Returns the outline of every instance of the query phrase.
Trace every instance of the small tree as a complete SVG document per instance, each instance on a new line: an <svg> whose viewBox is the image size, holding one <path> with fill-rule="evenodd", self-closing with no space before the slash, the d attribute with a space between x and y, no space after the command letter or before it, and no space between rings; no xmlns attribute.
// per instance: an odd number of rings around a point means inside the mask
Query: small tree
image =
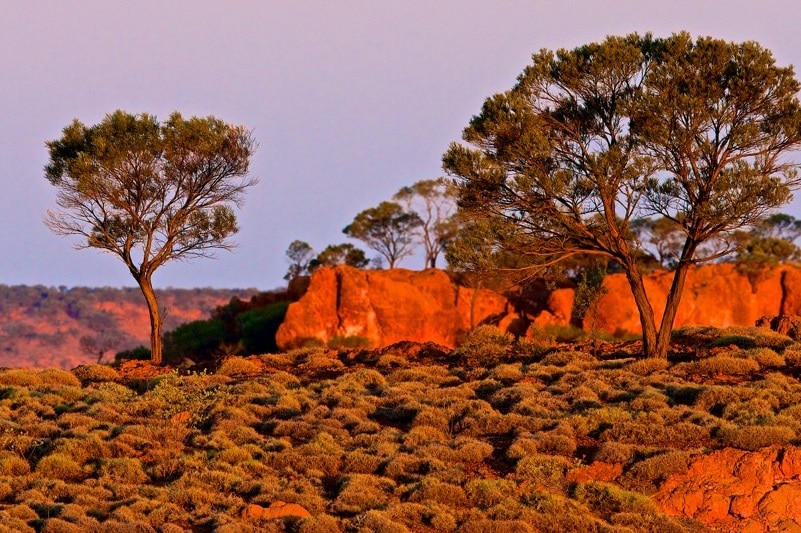
<svg viewBox="0 0 801 533"><path fill-rule="evenodd" d="M228 238L238 231L232 206L240 206L245 190L256 182L247 178L250 160L256 146L249 130L241 126L227 124L213 117L186 119L174 112L164 124L147 114L136 115L118 111L106 116L99 124L88 127L76 119L64 129L60 139L48 142L49 162L45 169L46 178L57 188L58 211L49 211L45 222L58 235L77 235L83 239L77 248L96 248L114 254L122 260L142 291L148 307L151 327L151 359L156 365L162 362L161 314L152 285L152 276L160 266L171 260L210 256L217 249L230 250L234 245Z"/></svg>
<svg viewBox="0 0 801 533"><path fill-rule="evenodd" d="M291 281L298 277L309 273L309 267L314 252L312 248L308 243L298 240L294 240L289 246L285 254L290 261L290 265L288 270L284 277L285 280Z"/></svg>
<svg viewBox="0 0 801 533"><path fill-rule="evenodd" d="M425 262L426 268L435 268L438 257L455 238L458 226L454 217L456 193L455 188L443 178L420 180L410 186L403 187L394 195L393 199L404 204L408 211L416 213L420 220L420 224L418 229L425 252Z"/></svg>
<svg viewBox="0 0 801 533"><path fill-rule="evenodd" d="M352 223L343 229L344 233L351 237L362 241L380 254L387 260L390 269L394 268L397 261L412 254L413 231L420 226L421 221L417 214L404 210L400 205L394 202L381 202L378 206L363 211L357 215Z"/></svg>
<svg viewBox="0 0 801 533"><path fill-rule="evenodd" d="M364 268L371 262L367 258L363 250L349 243L344 243L335 245L329 245L313 259L309 263L309 272L323 266L333 266L343 264L357 268Z"/></svg>
<svg viewBox="0 0 801 533"><path fill-rule="evenodd" d="M777 67L769 51L752 42L737 44L709 38L692 39L684 32L664 39L635 35L612 37L571 50L537 52L513 89L488 99L462 135L470 147L454 143L443 157L444 167L459 184L459 206L466 217L480 218L493 246L473 249L520 256L521 267L534 273L580 254L607 256L616 262L626 276L640 315L645 356L665 357L688 270L692 265L724 255L736 248L732 233L755 222L791 199L791 191L801 186L796 164L786 156L801 144L801 109L797 97L799 86L791 67ZM656 314L646 291L638 261L641 244L632 238L632 220L651 216L664 217L680 225L685 236L661 317ZM717 239L725 245L718 254L698 254L701 246Z"/></svg>

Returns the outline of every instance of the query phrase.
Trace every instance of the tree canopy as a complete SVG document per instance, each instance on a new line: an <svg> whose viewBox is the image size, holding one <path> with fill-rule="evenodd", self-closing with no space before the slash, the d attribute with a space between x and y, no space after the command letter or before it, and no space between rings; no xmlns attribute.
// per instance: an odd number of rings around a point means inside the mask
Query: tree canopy
<svg viewBox="0 0 801 533"><path fill-rule="evenodd" d="M399 260L410 255L413 251L411 246L415 229L420 226L421 220L416 213L404 210L402 206L397 203L383 201L376 207L367 209L357 214L352 223L344 228L343 232L351 237L362 241L386 259L390 269L394 268Z"/></svg>
<svg viewBox="0 0 801 533"><path fill-rule="evenodd" d="M640 315L645 355L664 357L688 269L697 262L722 256L736 248L735 230L751 225L791 199L791 191L801 186L796 164L787 154L801 144L801 110L797 97L799 86L792 68L777 66L770 52L754 42L732 43L707 37L694 40L685 32L665 38L633 34L556 52L545 50L536 53L511 90L490 97L464 131L465 144L453 143L443 158L444 168L458 183L460 211L480 233L486 244L456 247L452 259L470 265L491 265L493 257L517 257L514 268L534 273L579 254L603 255L618 263L626 275ZM647 295L637 260L642 244L631 229L635 218L663 217L678 226L683 236L666 305L658 318ZM703 244L716 239L721 245L714 254L698 253Z"/></svg>
<svg viewBox="0 0 801 533"><path fill-rule="evenodd" d="M457 232L458 225L455 220L454 214L455 208L455 191L452 185L443 178L419 180L412 185L403 187L394 195L393 199L404 204L409 212L414 212L420 220L417 230L425 253L425 268L435 268L439 256L453 240Z"/></svg>
<svg viewBox="0 0 801 533"><path fill-rule="evenodd" d="M50 160L45 169L46 178L57 188L57 210L49 211L45 222L56 234L80 236L79 248L96 248L113 254L121 259L143 292L150 313L152 361L161 363L161 316L152 286L152 274L162 265L170 260L210 256L216 250L233 248L230 237L238 231L233 207L241 204L245 190L256 182L248 176L250 159L256 147L251 132L242 126L228 124L214 117L185 119L175 112L163 124L149 114L135 115L119 110L108 115L98 124L88 127L76 119L64 129L61 138L46 143Z"/></svg>

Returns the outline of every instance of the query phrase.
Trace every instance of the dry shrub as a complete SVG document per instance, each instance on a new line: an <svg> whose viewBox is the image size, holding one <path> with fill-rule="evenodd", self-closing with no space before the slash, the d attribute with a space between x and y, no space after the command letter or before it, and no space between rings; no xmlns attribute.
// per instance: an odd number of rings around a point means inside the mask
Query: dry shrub
<svg viewBox="0 0 801 533"><path fill-rule="evenodd" d="M434 443L446 443L451 440L442 430L434 427L423 425L414 425L404 437L404 445L409 448L413 449Z"/></svg>
<svg viewBox="0 0 801 533"><path fill-rule="evenodd" d="M594 461L616 464L627 464L633 459L636 451L636 447L630 444L619 443L612 441L602 442L594 457Z"/></svg>
<svg viewBox="0 0 801 533"><path fill-rule="evenodd" d="M524 375L521 369L521 364L501 364L498 365L490 371L490 377L502 383L507 386L523 379Z"/></svg>
<svg viewBox="0 0 801 533"><path fill-rule="evenodd" d="M350 474L374 474L379 468L384 461L384 459L374 454L359 450L356 450L345 455L342 464L343 472Z"/></svg>
<svg viewBox="0 0 801 533"><path fill-rule="evenodd" d="M471 365L488 366L494 366L508 357L514 343L514 337L510 334L502 331L494 325L482 325L470 331L464 341L455 352L464 362Z"/></svg>
<svg viewBox="0 0 801 533"><path fill-rule="evenodd" d="M39 371L39 378L42 385L57 387L62 387L66 386L71 387L81 387L81 383L79 379L69 371L55 368L49 368Z"/></svg>
<svg viewBox="0 0 801 533"><path fill-rule="evenodd" d="M726 355L717 355L712 357L707 358L697 361L677 364L674 368L679 372L682 372L689 376L712 377L717 375L732 376L746 376L759 371L759 365L755 360L739 358Z"/></svg>
<svg viewBox="0 0 801 533"><path fill-rule="evenodd" d="M463 524L458 533L534 533L535 531L529 524L521 520L498 520L482 519Z"/></svg>
<svg viewBox="0 0 801 533"><path fill-rule="evenodd" d="M683 473L687 471L691 456L690 452L682 451L667 451L667 452L652 456L636 463L630 467L624 476L623 482L626 487L647 494L655 492L660 484L670 475Z"/></svg>
<svg viewBox="0 0 801 533"><path fill-rule="evenodd" d="M369 389L379 389L385 387L387 384L387 379L379 372L372 369L360 369L348 375L348 378L356 382Z"/></svg>
<svg viewBox="0 0 801 533"><path fill-rule="evenodd" d="M60 453L54 453L44 457L36 465L35 472L44 478L55 479L66 481L79 481L85 478L86 474L80 465L68 456Z"/></svg>
<svg viewBox="0 0 801 533"><path fill-rule="evenodd" d="M38 371L27 369L11 369L9 370L0 371L0 385L24 387L34 388L41 385L40 373Z"/></svg>
<svg viewBox="0 0 801 533"><path fill-rule="evenodd" d="M637 360L624 366L624 369L638 376L647 376L657 372L663 371L669 369L670 364L665 358L647 358L643 359Z"/></svg>
<svg viewBox="0 0 801 533"><path fill-rule="evenodd" d="M262 367L255 361L248 358L237 356L233 356L225 359L215 373L219 375L232 377L257 375L262 372Z"/></svg>
<svg viewBox="0 0 801 533"><path fill-rule="evenodd" d="M71 371L75 376L84 385L97 382L114 382L120 379L119 373L113 368L107 365L97 364L90 364L88 365L81 365L75 368Z"/></svg>
<svg viewBox="0 0 801 533"><path fill-rule="evenodd" d="M736 357L753 360L757 362L761 368L777 368L784 367L786 363L784 357L783 357L770 348L763 347L745 350L735 353Z"/></svg>
<svg viewBox="0 0 801 533"><path fill-rule="evenodd" d="M656 505L649 497L642 494L631 492L614 485L600 482L592 482L585 484L578 484L573 490L572 496L578 501L586 505L606 519L618 513L632 512L652 514L656 512Z"/></svg>
<svg viewBox="0 0 801 533"><path fill-rule="evenodd" d="M41 529L41 533L83 533L87 530L83 526L58 518L51 518L46 520L43 528Z"/></svg>
<svg viewBox="0 0 801 533"><path fill-rule="evenodd" d="M785 348L782 354L785 359L786 364L791 367L797 367L801 366L801 342L795 342Z"/></svg>
<svg viewBox="0 0 801 533"><path fill-rule="evenodd" d="M15 453L7 451L0 451L0 476L23 476L30 473L30 466L27 460L26 460Z"/></svg>
<svg viewBox="0 0 801 533"><path fill-rule="evenodd" d="M320 514L301 521L298 529L298 533L342 533L343 530L338 519L333 516L325 514Z"/></svg>
<svg viewBox="0 0 801 533"><path fill-rule="evenodd" d="M580 367L589 367L598 361L590 354L578 351L566 350L551 353L542 358L541 363L543 365L550 365L560 367L564 367L568 365L576 365Z"/></svg>
<svg viewBox="0 0 801 533"><path fill-rule="evenodd" d="M546 487L559 489L562 485L566 471L574 466L574 462L565 457L547 455L538 453L524 457L518 461L515 470L517 475L536 484L540 484Z"/></svg>
<svg viewBox="0 0 801 533"><path fill-rule="evenodd" d="M779 407L779 402L774 398L759 397L741 401L734 401L725 405L722 413L722 417L727 420L734 422L737 426L746 426L751 425L758 426L767 425L772 422Z"/></svg>
<svg viewBox="0 0 801 533"><path fill-rule="evenodd" d="M394 521L389 518L386 513L380 511L372 510L367 512L363 516L358 517L359 531L368 531L372 533L410 533L409 529L404 525Z"/></svg>
<svg viewBox="0 0 801 533"><path fill-rule="evenodd" d="M524 434L516 438L509 447L505 453L508 458L517 460L529 455L534 454L540 451L539 444L539 440L534 437L530 434Z"/></svg>
<svg viewBox="0 0 801 533"><path fill-rule="evenodd" d="M230 439L238 445L251 444L256 444L261 443L264 439L254 428L246 425L240 425L230 430Z"/></svg>
<svg viewBox="0 0 801 533"><path fill-rule="evenodd" d="M453 446L455 449L454 459L461 462L470 463L475 463L483 461L493 453L493 446L485 442L465 436L461 436L454 440Z"/></svg>
<svg viewBox="0 0 801 533"><path fill-rule="evenodd" d="M235 447L227 448L219 452L215 458L216 461L233 465L236 464L252 460L253 458L252 454L247 450L236 445Z"/></svg>
<svg viewBox="0 0 801 533"><path fill-rule="evenodd" d="M457 519L451 513L444 511L437 511L430 519L430 523L431 527L438 531L450 532L455 531L458 525Z"/></svg>
<svg viewBox="0 0 801 533"><path fill-rule="evenodd" d="M355 474L348 476L342 481L343 487L331 505L334 510L341 513L359 513L385 506L388 502L390 496L396 485L389 479L369 474Z"/></svg>
<svg viewBox="0 0 801 533"><path fill-rule="evenodd" d="M473 479L465 484L464 488L470 505L485 510L502 503L508 499L514 497L516 493L516 484L510 480L502 479Z"/></svg>
<svg viewBox="0 0 801 533"><path fill-rule="evenodd" d="M410 494L409 501L420 503L435 502L440 503L450 507L459 507L467 505L467 496L463 488L457 485L443 482L433 476L426 476L420 483L415 486L414 491Z"/></svg>
<svg viewBox="0 0 801 533"><path fill-rule="evenodd" d="M563 434L555 432L549 432L541 435L538 444L538 451L544 453L551 455L571 456L576 452L577 444L573 437Z"/></svg>
<svg viewBox="0 0 801 533"><path fill-rule="evenodd" d="M796 434L791 428L784 426L750 426L740 427L724 426L718 431L717 435L723 445L750 451L754 451L766 447L774 445L786 445L795 438Z"/></svg>

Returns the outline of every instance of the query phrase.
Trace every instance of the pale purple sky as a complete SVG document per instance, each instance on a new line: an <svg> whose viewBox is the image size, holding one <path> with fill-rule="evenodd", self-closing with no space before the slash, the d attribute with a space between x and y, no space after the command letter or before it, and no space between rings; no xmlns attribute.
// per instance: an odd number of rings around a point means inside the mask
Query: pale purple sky
<svg viewBox="0 0 801 533"><path fill-rule="evenodd" d="M337 1L35 1L0 0L0 284L111 286L134 285L120 260L93 250L75 250L70 239L52 235L42 222L43 213L54 206L55 190L43 177L46 140L56 139L73 117L91 125L116 108L165 118L174 110L189 115L211 115L252 128L260 146L251 167L260 184L250 190L240 216L239 248L216 259L166 265L154 276L157 287L256 287L267 290L281 285L287 266L284 253L292 239L305 240L318 250L348 240L341 232L357 212L390 198L401 186L440 175L441 156L490 94L510 88L535 51L544 48L571 48L615 34L650 31L661 37L683 30L733 41L755 40L773 51L779 64L801 66L801 6L797 1L708 0L484 1L459 0ZM401 266L421 269L423 258L409 258ZM801 217L800 201L786 211Z"/></svg>

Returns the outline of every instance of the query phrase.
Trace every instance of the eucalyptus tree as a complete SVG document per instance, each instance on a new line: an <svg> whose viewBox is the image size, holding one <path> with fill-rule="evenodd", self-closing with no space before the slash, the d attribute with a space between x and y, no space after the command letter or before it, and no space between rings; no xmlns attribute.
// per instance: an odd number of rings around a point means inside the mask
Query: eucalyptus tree
<svg viewBox="0 0 801 533"><path fill-rule="evenodd" d="M342 232L351 237L362 241L386 259L390 269L394 268L399 260L412 254L412 246L414 231L421 225L421 220L416 213L404 210L402 206L397 203L384 201L375 207L367 209L357 214L352 223L344 228Z"/></svg>
<svg viewBox="0 0 801 533"><path fill-rule="evenodd" d="M393 196L393 200L403 203L410 212L416 213L420 220L418 228L419 236L424 248L426 268L435 268L439 256L455 238L458 230L458 225L454 216L455 208L455 191L453 186L443 178L420 180L410 186L403 187Z"/></svg>
<svg viewBox="0 0 801 533"><path fill-rule="evenodd" d="M45 169L46 178L57 188L57 210L48 211L46 223L56 234L79 236L78 248L97 248L120 258L140 288L147 304L151 327L151 358L156 365L162 362L161 314L152 283L153 272L169 261L211 256L215 250L229 250L235 245L229 238L238 231L233 206L240 206L246 189L256 182L248 176L250 160L256 147L251 132L243 126L229 124L213 117L185 119L175 112L163 124L150 114L135 115L119 110L106 116L97 125L87 126L76 119L64 129L61 138L46 143L50 160Z"/></svg>
<svg viewBox="0 0 801 533"><path fill-rule="evenodd" d="M443 157L444 168L458 183L460 212L492 240L484 246L456 246L450 258L480 266L497 254L518 256L518 267L531 274L580 254L605 256L617 262L625 274L639 312L645 356L665 357L688 270L692 265L727 254L736 248L735 231L754 223L791 199L791 192L801 185L791 153L801 142L801 110L797 96L799 85L792 68L777 66L771 53L755 42L733 43L707 37L694 40L685 32L666 38L636 35L610 38L573 49L537 52L512 89L488 98L464 131L465 144L453 143ZM663 217L679 225L684 236L675 264L665 306L655 311L636 260L642 243L632 236L632 220L643 217ZM698 253L712 239L723 243L716 254Z"/></svg>

